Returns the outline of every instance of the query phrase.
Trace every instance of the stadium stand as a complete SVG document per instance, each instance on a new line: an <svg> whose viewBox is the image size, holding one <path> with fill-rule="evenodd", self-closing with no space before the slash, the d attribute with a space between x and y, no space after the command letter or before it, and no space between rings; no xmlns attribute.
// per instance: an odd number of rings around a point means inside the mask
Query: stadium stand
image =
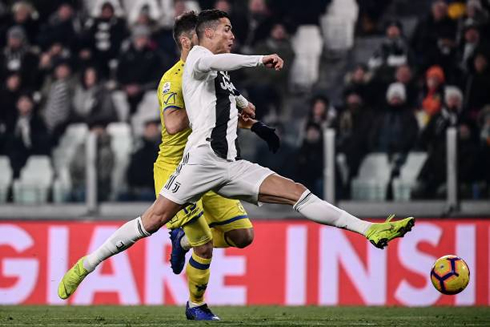
<svg viewBox="0 0 490 327"><path fill-rule="evenodd" d="M459 129L463 152L479 160L464 161L459 176L463 197L470 199L488 198L490 194L488 143L483 112L490 102L486 88L490 80L489 60L490 8L487 1L348 1L344 0L316 1L306 9L297 1L256 0L247 2L228 0L215 1L151 0L85 0L48 2L22 1L6 1L0 14L0 75L2 111L0 115L0 156L8 157L16 175L26 160L16 157L17 144L23 144L23 156L51 153L53 178L46 179L48 193L30 200L63 203L72 200L73 177L70 169L75 153L88 135L89 114L80 125L79 115L97 109L93 102L79 100L87 95L98 101L91 88L83 88L81 74L89 67L97 67L97 89L109 94L116 112L106 123L114 122L108 128L115 157L109 199L116 202L128 190L126 176L134 141L141 136L145 123L158 118L155 92L157 79L179 55L171 36L172 19L186 10L201 10L216 6L230 12L237 38L234 52L247 53L259 49L281 49L288 53L290 71L276 79L269 76L254 84L255 75L233 77L234 84L257 104L268 124L282 126L283 147L297 156L300 152L305 128L311 120L307 103L319 95L328 97L335 116L332 122L322 124L322 128L333 128L337 133L337 155L344 159L336 168L344 178L337 178L337 187L343 189L341 199L349 199L409 201L414 182L420 179L420 166L428 163L418 151L434 152L434 144L438 144L439 158L445 157L445 137L430 138L430 144L423 139L431 120L443 118L447 126ZM385 176L386 161L382 166L372 166L370 174L383 177L377 184L388 184L385 191L379 186L366 186L381 190L371 194L361 191L367 183L361 167L370 167L370 153L380 150L371 142L374 135L378 135L377 144L398 128L379 136L381 121L393 116L393 106L388 106L385 97L389 84L402 82L406 96L407 115L415 116L418 124L417 142L395 155L409 159L396 162L395 171L401 171L399 176ZM138 49L128 50L129 45L142 35L149 39L144 48L162 68L150 78L128 79L122 72L121 60L140 54ZM29 94L35 103L33 113L49 127L53 120L62 122L49 131L52 145L39 152L30 142L36 139L34 125L28 128L15 103L22 94ZM17 191L26 183L22 178L11 183L9 169L1 169L2 199L7 202L17 202L28 198ZM244 158L253 160L261 146L244 132L245 138L242 143ZM454 115L445 98L446 89L461 91L464 100ZM72 70L66 80L53 82L53 77L62 65ZM362 142L354 151L344 141L354 136ZM293 159L289 177L296 178L301 165ZM274 154L261 153L262 162L274 162ZM433 170L445 171L445 161L439 161ZM279 38L272 31L278 24L284 29ZM359 99L358 105L347 102L352 93ZM361 116L370 118L368 126L358 123ZM428 192L424 198L437 198L440 194ZM314 184L305 186L315 189L319 186L316 178ZM84 96L72 97L72 89ZM392 163L390 148L385 151Z"/></svg>

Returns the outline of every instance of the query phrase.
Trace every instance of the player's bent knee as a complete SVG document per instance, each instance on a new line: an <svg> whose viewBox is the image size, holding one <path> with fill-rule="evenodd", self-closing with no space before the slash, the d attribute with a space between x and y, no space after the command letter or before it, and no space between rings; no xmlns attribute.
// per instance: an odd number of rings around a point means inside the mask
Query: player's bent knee
<svg viewBox="0 0 490 327"><path fill-rule="evenodd" d="M244 248L248 246L253 243L254 237L254 232L253 228L245 228L247 229L242 229L234 230L230 231L225 234L225 237L230 240L233 244L235 246L238 248Z"/></svg>
<svg viewBox="0 0 490 327"><path fill-rule="evenodd" d="M299 199L301 196L307 189L303 184L296 182L294 182L294 194L296 199Z"/></svg>
<svg viewBox="0 0 490 327"><path fill-rule="evenodd" d="M210 241L205 244L199 246L193 247L193 251L200 257L203 258L208 259L212 258L213 248L213 243L214 242Z"/></svg>

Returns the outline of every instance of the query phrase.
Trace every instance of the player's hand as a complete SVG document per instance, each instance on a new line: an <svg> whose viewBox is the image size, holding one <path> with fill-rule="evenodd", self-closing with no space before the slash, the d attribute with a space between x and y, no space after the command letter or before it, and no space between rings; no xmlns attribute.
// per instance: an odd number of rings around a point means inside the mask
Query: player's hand
<svg viewBox="0 0 490 327"><path fill-rule="evenodd" d="M256 108L254 104L249 101L247 106L243 108L242 109L242 114L244 114L251 118L255 118L255 116Z"/></svg>
<svg viewBox="0 0 490 327"><path fill-rule="evenodd" d="M256 122L256 123L252 125L251 130L255 133L261 138L267 142L269 149L272 153L276 153L280 147L280 139L276 133L275 132L275 128L270 127L259 121Z"/></svg>
<svg viewBox="0 0 490 327"><path fill-rule="evenodd" d="M277 71L281 70L283 67L284 63L283 59L276 54L271 54L273 55L267 55L263 57L262 61L265 67L274 69Z"/></svg>
<svg viewBox="0 0 490 327"><path fill-rule="evenodd" d="M244 129L251 129L251 127L258 121L250 117L246 114L243 113L239 115L238 126L239 128Z"/></svg>

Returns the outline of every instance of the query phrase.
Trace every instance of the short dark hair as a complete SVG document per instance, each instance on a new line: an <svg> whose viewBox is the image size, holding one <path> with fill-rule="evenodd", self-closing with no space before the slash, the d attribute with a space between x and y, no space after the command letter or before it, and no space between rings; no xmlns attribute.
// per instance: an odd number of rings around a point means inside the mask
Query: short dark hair
<svg viewBox="0 0 490 327"><path fill-rule="evenodd" d="M229 20L229 15L225 12L220 10L214 9L207 10L203 10L198 16L197 21L196 32L199 40L203 34L206 28L216 28L218 24L219 19L224 18L228 18Z"/></svg>
<svg viewBox="0 0 490 327"><path fill-rule="evenodd" d="M194 11L190 11L183 14L176 18L173 30L173 37L179 49L182 49L182 45L180 44L179 39L182 34L187 34L188 37L191 37L191 33L195 31L197 23L197 16Z"/></svg>

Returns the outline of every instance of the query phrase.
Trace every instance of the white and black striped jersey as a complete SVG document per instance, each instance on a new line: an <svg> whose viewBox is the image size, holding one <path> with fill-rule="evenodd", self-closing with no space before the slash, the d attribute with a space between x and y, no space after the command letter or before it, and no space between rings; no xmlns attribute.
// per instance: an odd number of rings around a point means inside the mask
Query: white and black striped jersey
<svg viewBox="0 0 490 327"><path fill-rule="evenodd" d="M184 69L182 88L187 113L192 131L187 142L185 153L192 149L209 142L213 150L219 157L233 161L238 157L237 139L238 111L235 97L240 94L233 85L227 72L244 67L254 67L262 64L262 56L248 56L232 54L214 54L206 48L199 46L194 46L187 58Z"/></svg>

